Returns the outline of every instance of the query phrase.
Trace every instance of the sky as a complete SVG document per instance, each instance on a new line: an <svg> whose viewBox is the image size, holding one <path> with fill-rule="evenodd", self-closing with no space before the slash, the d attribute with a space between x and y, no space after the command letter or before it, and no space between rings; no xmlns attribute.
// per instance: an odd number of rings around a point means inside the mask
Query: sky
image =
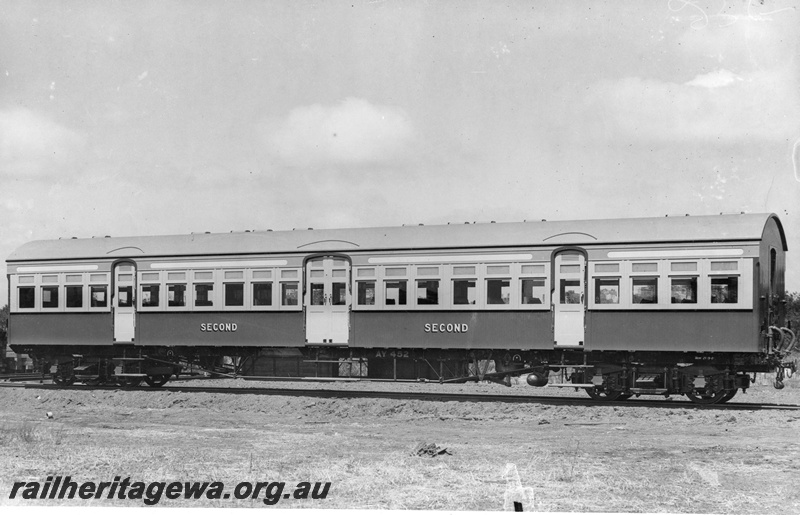
<svg viewBox="0 0 800 515"><path fill-rule="evenodd" d="M0 260L26 241L64 237L125 236L274 229L359 227L475 221L561 220L771 211L780 215L788 236L787 289L800 292L800 62L800 6L785 0L610 2L562 1L267 1L5 1L0 4ZM0 298L8 298L3 262Z"/></svg>

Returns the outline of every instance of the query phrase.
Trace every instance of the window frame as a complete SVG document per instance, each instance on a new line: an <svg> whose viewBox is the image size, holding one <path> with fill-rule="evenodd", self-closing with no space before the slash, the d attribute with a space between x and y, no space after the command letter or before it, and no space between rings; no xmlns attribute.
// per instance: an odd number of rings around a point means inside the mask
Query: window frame
<svg viewBox="0 0 800 515"><path fill-rule="evenodd" d="M19 312L35 312L38 310L37 305L38 293L37 295L38 286L34 284L25 284L21 285L17 284L16 289L16 294L13 298L13 300L16 305L14 311ZM32 304L30 307L20 307L20 289L31 289L33 293Z"/></svg>
<svg viewBox="0 0 800 515"><path fill-rule="evenodd" d="M220 292L222 300L221 310L232 311L247 310L247 285L243 274L241 280L235 279L223 279ZM241 304L228 304L228 288L231 286L237 286L241 287Z"/></svg>
<svg viewBox="0 0 800 515"><path fill-rule="evenodd" d="M190 291L190 285L191 283L186 280L172 279L173 280L167 279L165 282L165 290L164 288L165 300L164 309L167 311L191 311L191 304L187 298ZM183 304L175 306L170 305L170 292L169 290L171 286L183 286Z"/></svg>
<svg viewBox="0 0 800 515"><path fill-rule="evenodd" d="M411 295L413 302L413 307L417 307L421 310L438 310L442 308L442 278L438 275L428 275L420 276L415 273L414 278L410 280L413 285L413 294ZM419 292L419 282L436 282L436 304L424 303L420 303ZM427 299L427 286L426 288L426 301Z"/></svg>
<svg viewBox="0 0 800 515"><path fill-rule="evenodd" d="M670 309L688 309L693 310L697 308L700 303L700 288L701 282L699 273L697 274L692 274L677 273L668 275L667 282L669 288L668 293ZM695 281L695 298L694 302L673 302L672 290L673 286L673 281L678 280L693 280Z"/></svg>
<svg viewBox="0 0 800 515"><path fill-rule="evenodd" d="M304 296L303 291L303 285L299 278L294 280L282 280L278 281L279 287L279 309L285 311L295 311L302 310L305 303L303 299ZM296 304L285 304L284 286L296 285Z"/></svg>
<svg viewBox="0 0 800 515"><path fill-rule="evenodd" d="M515 276L516 292L511 291L516 301L515 308L524 310L543 311L551 311L553 292L550 262L524 262L522 263L516 263L512 269L512 276ZM527 279L543 279L544 283L545 297L543 303L539 304L534 303L530 304L522 304L522 298L523 290L522 281ZM525 266L543 266L543 271L525 271Z"/></svg>
<svg viewBox="0 0 800 515"><path fill-rule="evenodd" d="M64 292L64 307L65 311L70 312L83 312L85 307L87 303L86 294L87 290L86 286L82 280L80 283L69 283L65 284L63 288ZM80 288L80 300L81 306L69 306L69 295L68 293L70 288Z"/></svg>
<svg viewBox="0 0 800 515"><path fill-rule="evenodd" d="M39 286L38 290L39 295L38 296L39 300L38 305L42 312L58 312L64 310L64 295L62 291L64 286L59 283L57 278L56 282L51 281L45 282L43 281ZM56 297L56 306L45 306L44 293L45 289L51 290L55 291Z"/></svg>
<svg viewBox="0 0 800 515"><path fill-rule="evenodd" d="M191 269L189 272L189 287L186 289L192 292L188 303L191 311L219 311L220 309L218 296L219 292L217 285L219 275L215 269ZM197 288L200 286L211 286L211 293L206 295L211 305L198 305L198 301ZM205 276L205 274L210 274L210 278Z"/></svg>
<svg viewBox="0 0 800 515"><path fill-rule="evenodd" d="M276 311L280 309L278 292L279 288L279 273L277 268L254 268L244 270L245 294L245 305L243 309L259 312L268 311ZM255 289L257 284L271 284L270 305L257 305L254 301ZM256 277L257 273L263 276ZM236 271L234 268L228 271ZM233 311L237 308L229 308Z"/></svg>
<svg viewBox="0 0 800 515"><path fill-rule="evenodd" d="M86 307L89 312L111 312L112 307L110 300L111 296L110 291L111 284L110 277L110 272L99 271L97 272L90 272L85 277L87 289L87 300ZM105 306L92 306L92 288L97 287L105 287ZM102 278L96 277L102 275Z"/></svg>
<svg viewBox="0 0 800 515"><path fill-rule="evenodd" d="M159 271L138 271L138 297L137 301L138 305L138 309L144 312L157 311L161 311L165 308L166 295L166 291L163 274ZM158 285L159 289L158 300L158 305L154 306L144 306L144 286ZM149 278L145 280L145 275L151 275L153 274L157 275L156 279Z"/></svg>
<svg viewBox="0 0 800 515"><path fill-rule="evenodd" d="M426 263L422 264L408 265L407 302L407 308L423 311L439 311L447 309L447 299L444 295L445 287L444 270L446 266L439 263ZM434 281L438 283L437 290L437 303L433 304L419 303L418 294L418 281ZM420 273L421 270L425 270L425 273Z"/></svg>
<svg viewBox="0 0 800 515"><path fill-rule="evenodd" d="M381 280L381 284L382 298L381 296L382 309L389 310L399 310L403 311L412 308L410 300L414 298L413 294L409 299L409 282L410 282L407 269L404 276L395 276L383 277ZM405 303L401 304L399 302L400 298L398 297L398 304L388 304L386 296L389 291L388 283L401 283L405 285Z"/></svg>

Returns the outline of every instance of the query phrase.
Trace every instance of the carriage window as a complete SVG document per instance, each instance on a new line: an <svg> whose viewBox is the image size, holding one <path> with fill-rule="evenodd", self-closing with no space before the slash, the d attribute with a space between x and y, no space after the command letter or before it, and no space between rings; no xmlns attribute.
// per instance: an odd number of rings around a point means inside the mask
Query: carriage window
<svg viewBox="0 0 800 515"><path fill-rule="evenodd" d="M359 281L357 284L357 301L359 305L375 305L375 281ZM359 270L359 276L360 272L363 270Z"/></svg>
<svg viewBox="0 0 800 515"><path fill-rule="evenodd" d="M392 305L407 305L407 282L403 280L401 281L387 281L385 284L385 303L387 306Z"/></svg>
<svg viewBox="0 0 800 515"><path fill-rule="evenodd" d="M145 272L147 273L142 273L141 276L142 281L158 281L159 279L159 273L157 272Z"/></svg>
<svg viewBox="0 0 800 515"><path fill-rule="evenodd" d="M654 304L658 302L657 282L658 282L657 278L651 277L632 278L632 302L635 304Z"/></svg>
<svg viewBox="0 0 800 515"><path fill-rule="evenodd" d="M41 288L42 298L42 308L58 308L58 286L46 286Z"/></svg>
<svg viewBox="0 0 800 515"><path fill-rule="evenodd" d="M272 276L272 271L270 270L253 270L252 275L253 279L270 279Z"/></svg>
<svg viewBox="0 0 800 515"><path fill-rule="evenodd" d="M439 297L439 280L417 280L417 305L438 305L439 303L438 297Z"/></svg>
<svg viewBox="0 0 800 515"><path fill-rule="evenodd" d="M404 276L406 275L406 268L402 267L404 268L386 268L385 271L385 276L389 277Z"/></svg>
<svg viewBox="0 0 800 515"><path fill-rule="evenodd" d="M358 277L374 277L375 275L375 269L373 268L359 268L357 272Z"/></svg>
<svg viewBox="0 0 800 515"><path fill-rule="evenodd" d="M522 273L527 275L536 274L545 274L545 265L522 265L521 269Z"/></svg>
<svg viewBox="0 0 800 515"><path fill-rule="evenodd" d="M66 286L66 308L83 308L83 286Z"/></svg>
<svg viewBox="0 0 800 515"><path fill-rule="evenodd" d="M272 306L272 282L268 283L253 283L253 306Z"/></svg>
<svg viewBox="0 0 800 515"><path fill-rule="evenodd" d="M417 267L417 276L434 276L439 275L439 267Z"/></svg>
<svg viewBox="0 0 800 515"><path fill-rule="evenodd" d="M298 282L292 282L290 283L281 283L281 296L282 300L281 302L283 306L294 306L298 305Z"/></svg>
<svg viewBox="0 0 800 515"><path fill-rule="evenodd" d="M582 294L583 294L582 285L580 280L575 280L561 279L560 284L561 304L579 304L583 303ZM561 265L563 269L565 265ZM580 265L573 265L577 267Z"/></svg>
<svg viewBox="0 0 800 515"><path fill-rule="evenodd" d="M544 304L545 302L546 291L545 286L545 279L521 279L522 293L521 304Z"/></svg>
<svg viewBox="0 0 800 515"><path fill-rule="evenodd" d="M142 307L159 307L160 284L145 284L141 286L141 301Z"/></svg>
<svg viewBox="0 0 800 515"><path fill-rule="evenodd" d="M214 284L194 284L195 296L195 306L200 307L204 307L213 306L213 292Z"/></svg>
<svg viewBox="0 0 800 515"><path fill-rule="evenodd" d="M658 263L632 263L632 272L654 272L658 271Z"/></svg>
<svg viewBox="0 0 800 515"><path fill-rule="evenodd" d="M477 299L476 284L476 280L453 280L453 305L474 305Z"/></svg>
<svg viewBox="0 0 800 515"><path fill-rule="evenodd" d="M506 275L510 274L510 266L506 265L488 265L487 268L487 274L492 275Z"/></svg>
<svg viewBox="0 0 800 515"><path fill-rule="evenodd" d="M281 273L281 278L297 278L298 276L298 271L296 270L282 270ZM293 284L291 283L285 283L288 284Z"/></svg>
<svg viewBox="0 0 800 515"><path fill-rule="evenodd" d="M90 288L90 307L97 308L107 307L107 285L91 285Z"/></svg>
<svg viewBox="0 0 800 515"><path fill-rule="evenodd" d="M347 292L346 283L334 282L336 283L332 283L332 294L331 305L346 305L347 301Z"/></svg>
<svg viewBox="0 0 800 515"><path fill-rule="evenodd" d="M313 306L320 306L324 305L326 300L324 292L325 290L324 283L311 283L310 286L310 304Z"/></svg>
<svg viewBox="0 0 800 515"><path fill-rule="evenodd" d="M453 266L453 275L474 275L476 272L476 266Z"/></svg>
<svg viewBox="0 0 800 515"><path fill-rule="evenodd" d="M226 283L224 286L225 302L225 306L244 306L244 283ZM228 272L226 272L227 277Z"/></svg>
<svg viewBox="0 0 800 515"><path fill-rule="evenodd" d="M18 307L21 309L29 309L35 307L35 287L18 287Z"/></svg>
<svg viewBox="0 0 800 515"><path fill-rule="evenodd" d="M619 273L619 267L620 267L619 263L599 263L594 265L594 269L595 273Z"/></svg>
<svg viewBox="0 0 800 515"><path fill-rule="evenodd" d="M486 290L487 297L487 304L497 305L498 304L509 304L510 300L510 280L506 279L490 279L486 281L487 291Z"/></svg>
<svg viewBox="0 0 800 515"><path fill-rule="evenodd" d="M620 282L620 278L595 278L595 304L619 304ZM597 265L595 269L597 272Z"/></svg>
<svg viewBox="0 0 800 515"><path fill-rule="evenodd" d="M670 264L671 271L676 272L693 272L697 271L697 266L698 266L697 262L675 262ZM714 264L712 262L712 270L714 269L713 266Z"/></svg>
<svg viewBox="0 0 800 515"><path fill-rule="evenodd" d="M186 305L186 284L169 284L168 287L168 307L182 307Z"/></svg>
<svg viewBox="0 0 800 515"><path fill-rule="evenodd" d="M133 286L118 286L117 305L119 307L132 307L133 303Z"/></svg>
<svg viewBox="0 0 800 515"><path fill-rule="evenodd" d="M734 261L727 261L717 262L711 261L711 271L727 271L734 270L734 271L738 269L738 262Z"/></svg>
<svg viewBox="0 0 800 515"><path fill-rule="evenodd" d="M671 304L697 304L697 277L693 277L689 278L671 278Z"/></svg>
<svg viewBox="0 0 800 515"><path fill-rule="evenodd" d="M711 304L726 303L738 303L738 277L733 276L731 277L711 277Z"/></svg>
<svg viewBox="0 0 800 515"><path fill-rule="evenodd" d="M769 270L770 280L770 284L774 286L775 282L776 269L777 263L777 253L776 249L772 248L770 250L770 266Z"/></svg>

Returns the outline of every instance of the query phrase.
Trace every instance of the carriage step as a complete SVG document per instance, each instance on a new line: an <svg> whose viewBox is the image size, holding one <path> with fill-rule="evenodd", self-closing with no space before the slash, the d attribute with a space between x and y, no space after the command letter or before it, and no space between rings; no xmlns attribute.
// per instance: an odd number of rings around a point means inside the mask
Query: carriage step
<svg viewBox="0 0 800 515"><path fill-rule="evenodd" d="M583 388L592 388L597 386L591 383L551 383L545 386L548 387L562 387Z"/></svg>
<svg viewBox="0 0 800 515"><path fill-rule="evenodd" d="M667 394L668 390L664 388L631 388L628 390L632 393L637 394L660 395Z"/></svg>
<svg viewBox="0 0 800 515"><path fill-rule="evenodd" d="M303 363L336 363L345 364L366 363L366 360L360 361L356 359L352 360L302 360Z"/></svg>

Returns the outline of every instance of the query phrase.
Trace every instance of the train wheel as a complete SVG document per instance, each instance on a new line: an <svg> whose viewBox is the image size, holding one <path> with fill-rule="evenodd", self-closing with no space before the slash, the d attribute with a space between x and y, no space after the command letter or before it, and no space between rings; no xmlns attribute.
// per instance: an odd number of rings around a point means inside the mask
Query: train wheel
<svg viewBox="0 0 800 515"><path fill-rule="evenodd" d="M124 388L131 388L136 387L140 385L142 381L142 377L125 377L121 378L118 378L118 384Z"/></svg>
<svg viewBox="0 0 800 515"><path fill-rule="evenodd" d="M722 402L725 402L721 400L730 392L722 391L712 394L707 393L698 391L694 392L686 393L686 395L693 403L698 404L705 405L714 404Z"/></svg>
<svg viewBox="0 0 800 515"><path fill-rule="evenodd" d="M154 387L160 387L167 383L171 376L169 375L155 375L153 376L146 376L144 380L149 386Z"/></svg>
<svg viewBox="0 0 800 515"><path fill-rule="evenodd" d="M619 399L623 395L622 392L616 391L608 392L604 390L599 390L595 388L585 388L586 392L592 399L600 401L613 401Z"/></svg>
<svg viewBox="0 0 800 515"><path fill-rule="evenodd" d="M53 383L59 386L69 386L73 384L75 380L74 376L70 375L58 374L60 373L56 372L52 376Z"/></svg>

